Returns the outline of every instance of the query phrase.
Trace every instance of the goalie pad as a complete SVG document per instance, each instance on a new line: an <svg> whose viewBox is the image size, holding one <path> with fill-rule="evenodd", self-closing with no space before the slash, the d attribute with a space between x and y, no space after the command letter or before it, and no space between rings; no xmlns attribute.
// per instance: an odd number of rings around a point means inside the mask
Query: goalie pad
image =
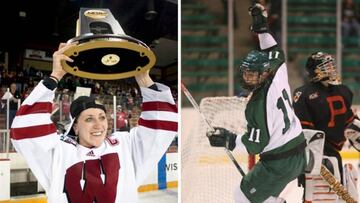
<svg viewBox="0 0 360 203"><path fill-rule="evenodd" d="M359 196L357 188L357 179L358 177L356 169L354 168L352 164L348 163L344 165L343 170L343 176L344 186L351 196L355 201L359 201Z"/></svg>
<svg viewBox="0 0 360 203"><path fill-rule="evenodd" d="M323 179L319 171L319 174L314 174L306 173L305 176L305 201L312 202L321 202L326 201L339 203L342 202L336 194L330 187L328 183ZM337 157L333 157L323 156L323 159L322 164L334 175L335 179L339 181L341 180L340 175L340 171L338 167L338 162L336 158Z"/></svg>
<svg viewBox="0 0 360 203"><path fill-rule="evenodd" d="M325 139L325 135L323 131L314 130L308 129L304 129L303 131L307 144L306 150L307 160L307 165L305 169L305 173L310 173L308 174L316 175L320 174L321 164L322 164L323 152L324 145Z"/></svg>
<svg viewBox="0 0 360 203"><path fill-rule="evenodd" d="M355 118L353 122L346 128L345 132L345 136L348 140L349 139L350 144L358 151L360 151L360 120L357 118Z"/></svg>

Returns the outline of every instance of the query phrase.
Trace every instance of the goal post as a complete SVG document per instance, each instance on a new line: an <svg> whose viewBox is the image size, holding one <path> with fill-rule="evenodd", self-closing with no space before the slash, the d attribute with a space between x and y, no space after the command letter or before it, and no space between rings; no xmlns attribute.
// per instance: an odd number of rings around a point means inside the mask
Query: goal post
<svg viewBox="0 0 360 203"><path fill-rule="evenodd" d="M209 130L203 119L197 119L198 123L192 123L195 127L190 130L188 136L182 136L182 146L181 150L182 156L182 165L181 174L182 178L181 185L182 202L234 202L233 193L235 187L239 186L242 177L239 172L227 156L223 148L211 147L205 133ZM200 110L213 127L223 127L241 136L246 130L245 108L247 103L247 99L242 97L209 97L201 99ZM232 153L243 169L246 169L254 164L255 157L249 157L244 146L237 146ZM190 117L183 117L183 119L197 120Z"/></svg>

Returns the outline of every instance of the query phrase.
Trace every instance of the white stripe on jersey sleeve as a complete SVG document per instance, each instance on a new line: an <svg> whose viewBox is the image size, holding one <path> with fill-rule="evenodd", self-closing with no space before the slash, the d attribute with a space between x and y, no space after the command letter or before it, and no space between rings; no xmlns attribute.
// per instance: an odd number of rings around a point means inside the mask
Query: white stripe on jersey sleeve
<svg viewBox="0 0 360 203"><path fill-rule="evenodd" d="M35 114L29 114L15 117L12 126L12 128L18 128L35 126L49 124L53 123L51 119L50 118L50 113L39 113Z"/></svg>
<svg viewBox="0 0 360 203"><path fill-rule="evenodd" d="M140 117L145 120L156 120L169 121L178 122L178 118L177 113L165 111L143 111Z"/></svg>

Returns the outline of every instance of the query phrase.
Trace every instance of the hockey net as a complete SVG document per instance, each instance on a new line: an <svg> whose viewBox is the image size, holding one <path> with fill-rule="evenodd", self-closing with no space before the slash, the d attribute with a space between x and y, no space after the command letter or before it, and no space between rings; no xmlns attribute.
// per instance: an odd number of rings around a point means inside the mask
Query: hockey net
<svg viewBox="0 0 360 203"><path fill-rule="evenodd" d="M197 129L192 129L189 135L182 138L182 146L181 150L182 156L181 196L182 202L190 203L194 202L199 203L205 202L210 203L227 202L234 202L233 194L235 187L239 187L241 179L242 178L235 166L226 154L224 148L216 148L210 146L206 133L209 130L205 122L199 118L200 122L195 125ZM246 128L245 109L247 103L247 99L242 97L210 97L202 99L200 106L200 110L208 120L213 127L222 127L234 132L239 135L243 134ZM232 153L246 174L249 168L254 164L254 157L248 155L244 146L237 146Z"/></svg>

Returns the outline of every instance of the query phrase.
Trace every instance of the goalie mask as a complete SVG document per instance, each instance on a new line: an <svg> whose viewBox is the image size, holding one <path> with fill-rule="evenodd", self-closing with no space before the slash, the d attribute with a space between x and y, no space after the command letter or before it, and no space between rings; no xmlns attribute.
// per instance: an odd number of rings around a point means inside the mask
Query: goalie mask
<svg viewBox="0 0 360 203"><path fill-rule="evenodd" d="M253 91L262 85L263 83L267 78L269 74L270 66L270 64L267 53L255 50L252 50L241 63L240 68L240 78L241 86L245 89L252 91Z"/></svg>
<svg viewBox="0 0 360 203"><path fill-rule="evenodd" d="M329 54L321 52L316 52L312 54L311 54L306 63L306 73L308 77L309 77L311 82L316 82L323 81L333 85L337 85L341 84L341 80L339 75L337 72L334 58Z"/></svg>

